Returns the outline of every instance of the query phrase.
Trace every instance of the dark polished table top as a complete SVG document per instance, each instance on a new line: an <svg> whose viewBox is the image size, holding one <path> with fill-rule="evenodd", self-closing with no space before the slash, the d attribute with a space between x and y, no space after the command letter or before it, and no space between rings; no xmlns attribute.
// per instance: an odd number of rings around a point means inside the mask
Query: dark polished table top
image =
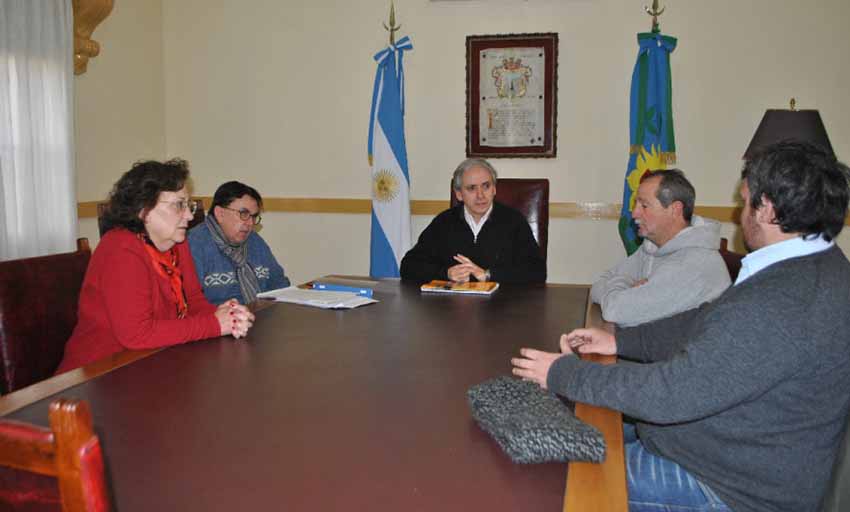
<svg viewBox="0 0 850 512"><path fill-rule="evenodd" d="M563 508L566 464L514 465L470 417L465 392L471 385L510 372L510 359L522 345L557 351L558 335L584 324L588 288L564 286L504 286L492 296L422 295L417 287L386 280L378 284L374 296L382 302L352 310L333 311L279 303L258 312L256 324L245 341L222 338L168 348L57 394L89 400L101 440L117 511L191 510L419 510L557 511ZM8 417L46 425L49 397L13 412Z"/></svg>

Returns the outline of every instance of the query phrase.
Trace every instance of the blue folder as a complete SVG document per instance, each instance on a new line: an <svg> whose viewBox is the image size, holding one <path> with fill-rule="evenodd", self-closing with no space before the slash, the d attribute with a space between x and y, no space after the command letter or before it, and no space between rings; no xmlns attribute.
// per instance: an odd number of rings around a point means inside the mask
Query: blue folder
<svg viewBox="0 0 850 512"><path fill-rule="evenodd" d="M311 288L320 290L331 291L352 292L362 296L372 298L373 294L373 290L370 288L351 286L342 285L340 284L320 282L314 282Z"/></svg>

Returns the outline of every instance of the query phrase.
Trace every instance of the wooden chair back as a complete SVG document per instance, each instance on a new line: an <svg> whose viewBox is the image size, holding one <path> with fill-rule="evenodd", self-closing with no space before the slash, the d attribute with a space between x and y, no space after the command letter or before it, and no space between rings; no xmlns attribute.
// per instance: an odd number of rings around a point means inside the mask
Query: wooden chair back
<svg viewBox="0 0 850 512"><path fill-rule="evenodd" d="M104 215L108 208L108 202L99 202L97 205L98 230L101 237L112 227L105 222ZM204 221L205 217L204 206L201 199L191 199L190 202L196 204L196 210L192 220L189 222L188 227L190 229Z"/></svg>
<svg viewBox="0 0 850 512"><path fill-rule="evenodd" d="M7 490L0 494L0 508L9 507L13 510L61 510L65 512L104 512L111 508L105 481L103 459L99 439L93 430L91 414L87 402L75 400L57 399L50 404L49 413L50 428L9 420L0 420L0 483L11 480L14 485L1 485ZM53 478L21 479L16 475L32 473L54 477L58 484L45 487L44 482L54 483Z"/></svg>
<svg viewBox="0 0 850 512"><path fill-rule="evenodd" d="M733 284L736 280L741 267L741 260L747 255L734 252L728 250L728 240L725 238L721 238L719 252L727 267L732 282Z"/></svg>
<svg viewBox="0 0 850 512"><path fill-rule="evenodd" d="M80 290L91 255L88 239L82 238L77 241L78 250L74 252L0 262L0 366L0 394L6 394L52 376L62 359L65 345L77 322L77 313Z"/></svg>
<svg viewBox="0 0 850 512"><path fill-rule="evenodd" d="M499 178L497 182L495 200L507 206L514 208L524 215L539 246L542 259L547 260L549 213L549 180L534 178ZM452 207L460 203L457 199L450 183L450 203Z"/></svg>

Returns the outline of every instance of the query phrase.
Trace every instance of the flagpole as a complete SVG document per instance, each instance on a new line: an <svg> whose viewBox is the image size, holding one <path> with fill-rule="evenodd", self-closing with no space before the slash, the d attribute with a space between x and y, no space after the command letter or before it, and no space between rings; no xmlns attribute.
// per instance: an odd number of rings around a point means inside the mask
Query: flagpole
<svg viewBox="0 0 850 512"><path fill-rule="evenodd" d="M660 26L658 22L658 17L663 13L666 8L666 6L659 9L658 0L653 0L652 6L651 10L648 6L644 6L646 13L652 16L652 27L651 31L656 34L660 32Z"/></svg>
<svg viewBox="0 0 850 512"><path fill-rule="evenodd" d="M391 6L389 18L389 27L385 22L383 25L385 29L389 32L389 42L390 46L395 46L395 38L394 34L401 28L401 25L396 25L394 6L393 0L391 0Z"/></svg>

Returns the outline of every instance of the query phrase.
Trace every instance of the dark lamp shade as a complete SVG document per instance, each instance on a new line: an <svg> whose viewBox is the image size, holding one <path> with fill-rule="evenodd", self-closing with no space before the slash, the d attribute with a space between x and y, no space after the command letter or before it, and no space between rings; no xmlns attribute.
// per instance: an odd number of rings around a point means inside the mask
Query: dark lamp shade
<svg viewBox="0 0 850 512"><path fill-rule="evenodd" d="M767 146L774 143L787 140L795 140L809 142L819 145L830 154L835 155L820 116L818 110L791 110L769 109L765 114L744 154L743 159L748 160Z"/></svg>

